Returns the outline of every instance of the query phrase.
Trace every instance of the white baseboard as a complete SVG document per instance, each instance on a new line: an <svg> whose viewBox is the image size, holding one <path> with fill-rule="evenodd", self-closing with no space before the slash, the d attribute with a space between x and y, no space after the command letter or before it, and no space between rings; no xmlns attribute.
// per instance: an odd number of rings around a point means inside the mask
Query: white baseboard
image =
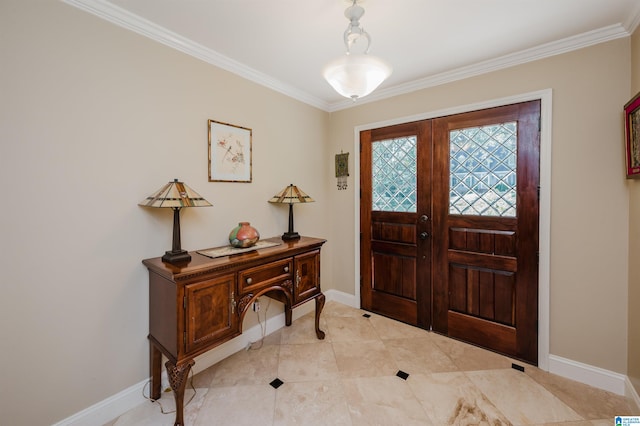
<svg viewBox="0 0 640 426"><path fill-rule="evenodd" d="M332 289L325 292L324 293L326 297L327 302L331 301L335 301L344 305L360 309L360 300L354 295L349 294L336 290Z"/></svg>
<svg viewBox="0 0 640 426"><path fill-rule="evenodd" d="M554 355L549 355L547 359L548 361L548 371L554 374L567 378L632 399L640 410L640 397L627 376L607 370ZM360 308L360 302L356 296L345 293L335 290L330 290L325 293L328 301L331 300L356 308Z"/></svg>
<svg viewBox="0 0 640 426"><path fill-rule="evenodd" d="M150 380L146 379L57 423L51 426L100 426L116 418L139 405L147 401L143 392L148 396L149 391L148 386ZM244 350L252 342L258 341L262 336L260 325L255 325L237 337L196 358L196 362L193 368L193 374L197 374L240 350ZM324 293L327 301L335 301L350 306L357 307L354 296L335 290L329 290ZM270 334L285 326L285 315L282 313L268 319L266 325L266 333ZM307 303L293 310L293 321L315 309L315 303ZM164 372L161 380L163 389L169 387L166 372Z"/></svg>
<svg viewBox="0 0 640 426"><path fill-rule="evenodd" d="M626 384L628 380L625 375L600 368L554 355L549 355L549 372L601 389L620 395L626 395Z"/></svg>
<svg viewBox="0 0 640 426"><path fill-rule="evenodd" d="M112 396L89 407L51 426L98 426L103 425L146 401L143 395L144 388L147 386L148 380L144 380Z"/></svg>
<svg viewBox="0 0 640 426"><path fill-rule="evenodd" d="M629 398L636 404L636 408L640 410L640 397L631 382L628 376L561 357L554 355L549 355L549 372L604 390Z"/></svg>
<svg viewBox="0 0 640 426"><path fill-rule="evenodd" d="M557 356L549 354L549 372L608 391L631 398L640 408L640 399L627 376ZM147 401L143 394L149 392L147 379L128 388L73 415L52 426L100 426L118 417L126 412ZM244 350L250 343L261 339L262 332L259 325L255 325L239 336L196 358L192 373L197 374L240 350ZM325 294L327 302L333 301L356 308L360 308L360 303L355 296L336 290L327 290ZM268 319L266 325L266 333L270 334L285 326L284 312ZM315 303L307 303L293 310L293 320L313 311L315 307ZM163 388L169 386L164 372L162 379Z"/></svg>
<svg viewBox="0 0 640 426"><path fill-rule="evenodd" d="M196 363L193 368L194 375L204 370L239 351L245 349L247 345L260 339L261 335L260 327L256 325L239 336L230 341L211 350L200 356L195 359ZM354 296L335 290L329 290L324 293L326 298L326 302L333 301L349 306L355 307L355 301ZM284 313L282 313L267 320L267 334L274 332L285 326L285 318ZM293 310L293 321L304 315L315 310L315 303L306 303Z"/></svg>
<svg viewBox="0 0 640 426"><path fill-rule="evenodd" d="M628 376L627 375L625 382L626 387L624 388L626 389L625 396L626 396L634 401L636 405L636 409L640 411L640 397L636 391Z"/></svg>
<svg viewBox="0 0 640 426"><path fill-rule="evenodd" d="M239 336L195 358L195 364L192 369L195 375L241 350L245 350L250 343L258 341L261 337L261 330L259 324L245 331ZM285 316L283 312L268 319L266 325L266 335L270 334L285 326ZM315 303L305 303L305 304L293 310L292 317L293 321L306 314L315 310Z"/></svg>

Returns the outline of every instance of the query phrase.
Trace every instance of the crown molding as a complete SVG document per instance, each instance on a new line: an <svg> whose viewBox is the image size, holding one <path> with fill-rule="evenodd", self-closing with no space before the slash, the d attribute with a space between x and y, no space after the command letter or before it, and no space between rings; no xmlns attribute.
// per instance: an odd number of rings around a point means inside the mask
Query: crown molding
<svg viewBox="0 0 640 426"><path fill-rule="evenodd" d="M302 102L323 110L328 111L330 104L279 80L273 78L269 76L182 36L104 0L62 0L63 2L124 28L139 34L225 70Z"/></svg>
<svg viewBox="0 0 640 426"><path fill-rule="evenodd" d="M629 34L633 34L640 24L640 2L636 4L635 9L627 18L628 19L624 22L624 26L627 30Z"/></svg>
<svg viewBox="0 0 640 426"><path fill-rule="evenodd" d="M616 24L607 27L548 43L518 52L455 69L410 82L379 90L361 100L357 99L357 104L364 104L456 81L472 77L561 54L609 41L629 36L631 33L620 24ZM330 113L354 106L353 101L347 100L331 104Z"/></svg>
<svg viewBox="0 0 640 426"><path fill-rule="evenodd" d="M333 103L329 103L247 66L125 10L105 0L62 0L63 2L163 44L256 83L312 106L328 112L333 112L432 87L468 78L568 52L631 35L640 23L640 5L624 24L616 24L492 59L466 66L395 86L377 90L372 94L356 102L346 99Z"/></svg>

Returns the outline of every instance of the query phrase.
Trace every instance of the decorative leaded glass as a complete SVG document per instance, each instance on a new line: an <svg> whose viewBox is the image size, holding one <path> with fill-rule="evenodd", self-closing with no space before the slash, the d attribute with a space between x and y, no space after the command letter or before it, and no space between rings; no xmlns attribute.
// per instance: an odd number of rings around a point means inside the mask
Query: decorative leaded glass
<svg viewBox="0 0 640 426"><path fill-rule="evenodd" d="M516 217L516 195L517 121L499 124L455 130L450 132L450 201L449 214L512 217Z"/></svg>
<svg viewBox="0 0 640 426"><path fill-rule="evenodd" d="M404 137L374 142L372 146L372 209L376 211L407 212L416 212L417 204L417 136L412 136Z"/></svg>

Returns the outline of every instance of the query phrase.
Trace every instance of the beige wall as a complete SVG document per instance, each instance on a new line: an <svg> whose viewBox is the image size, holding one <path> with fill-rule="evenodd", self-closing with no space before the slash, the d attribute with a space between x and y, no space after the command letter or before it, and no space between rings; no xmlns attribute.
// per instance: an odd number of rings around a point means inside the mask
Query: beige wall
<svg viewBox="0 0 640 426"><path fill-rule="evenodd" d="M324 142L327 138L328 114L240 78L55 0L3 0L0 4L0 177L11 199L3 202L0 225L2 238L0 316L1 338L0 405L3 421L15 425L50 425L148 378L148 310L147 277L141 259L160 255L171 247L172 211L141 208L137 203L172 178L181 178L215 206L182 211L182 246L190 250L225 244L229 231L241 220L248 220L266 236L279 235L287 229L287 207L266 203L273 194L293 181L318 202L296 209L296 230L308 235L327 236L329 168ZM253 128L253 184L207 182L207 118ZM330 287L331 243L327 243L322 261L324 284Z"/></svg>
<svg viewBox="0 0 640 426"><path fill-rule="evenodd" d="M146 379L148 365L146 272L139 260L160 255L171 246L171 212L138 208L137 202L172 178L182 178L215 206L182 211L182 247L192 249L224 244L228 232L240 219L252 222L264 236L279 235L287 226L286 211L265 201L280 188L293 181L318 201L296 210L296 231L329 239L322 258L323 287L354 294L355 175L349 176L349 190L337 191L333 174L333 155L343 150L355 158L353 130L355 126L545 89L553 88L553 139L551 239L551 353L625 374L627 361L627 282L640 282L629 262L640 250L631 244L631 257L627 257L629 228L627 184L624 179L620 108L630 96L630 40L620 40L474 78L328 114L254 84L61 3L48 0L3 0L0 4L0 151L0 175L11 198L3 205L0 316L1 329L0 412L15 425L52 424ZM253 184L207 183L206 119L214 119L253 128ZM634 91L639 90L640 70L634 68ZM632 198L632 212L640 210L640 195ZM638 359L638 344L629 346L629 355ZM637 337L637 318L628 331ZM632 286L633 300L638 300L638 285ZM638 364L628 363L638 378ZM638 36L633 43L637 63Z"/></svg>
<svg viewBox="0 0 640 426"><path fill-rule="evenodd" d="M354 152L354 127L378 122L547 89L553 89L553 130L551 180L550 349L552 354L625 374L627 366L628 198L624 173L623 134L620 111L629 96L630 66L629 39L621 39L512 68L332 113L329 139L331 152ZM356 210L352 185L348 194L343 191L333 195L333 238L346 241L334 250L334 284L342 291L354 293L354 231L351 227ZM353 185L357 175L349 178Z"/></svg>
<svg viewBox="0 0 640 426"><path fill-rule="evenodd" d="M640 394L640 309L637 308L640 304L640 263L638 259L640 255L640 213L640 180L628 180L630 199L629 222L629 299L628 308L629 312L628 323L628 375L635 389L636 393ZM631 87L629 98L640 92L640 30L636 30L631 39Z"/></svg>

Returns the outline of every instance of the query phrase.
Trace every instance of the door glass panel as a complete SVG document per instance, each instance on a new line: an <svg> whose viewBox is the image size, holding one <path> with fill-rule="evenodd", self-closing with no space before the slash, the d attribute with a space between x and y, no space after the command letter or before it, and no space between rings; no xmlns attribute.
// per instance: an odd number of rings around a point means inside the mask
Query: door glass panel
<svg viewBox="0 0 640 426"><path fill-rule="evenodd" d="M417 136L408 136L374 142L372 146L372 210L377 211L406 212L416 212L417 201Z"/></svg>
<svg viewBox="0 0 640 426"><path fill-rule="evenodd" d="M517 121L505 123L450 131L450 194L449 213L463 215L516 217L516 199Z"/></svg>

